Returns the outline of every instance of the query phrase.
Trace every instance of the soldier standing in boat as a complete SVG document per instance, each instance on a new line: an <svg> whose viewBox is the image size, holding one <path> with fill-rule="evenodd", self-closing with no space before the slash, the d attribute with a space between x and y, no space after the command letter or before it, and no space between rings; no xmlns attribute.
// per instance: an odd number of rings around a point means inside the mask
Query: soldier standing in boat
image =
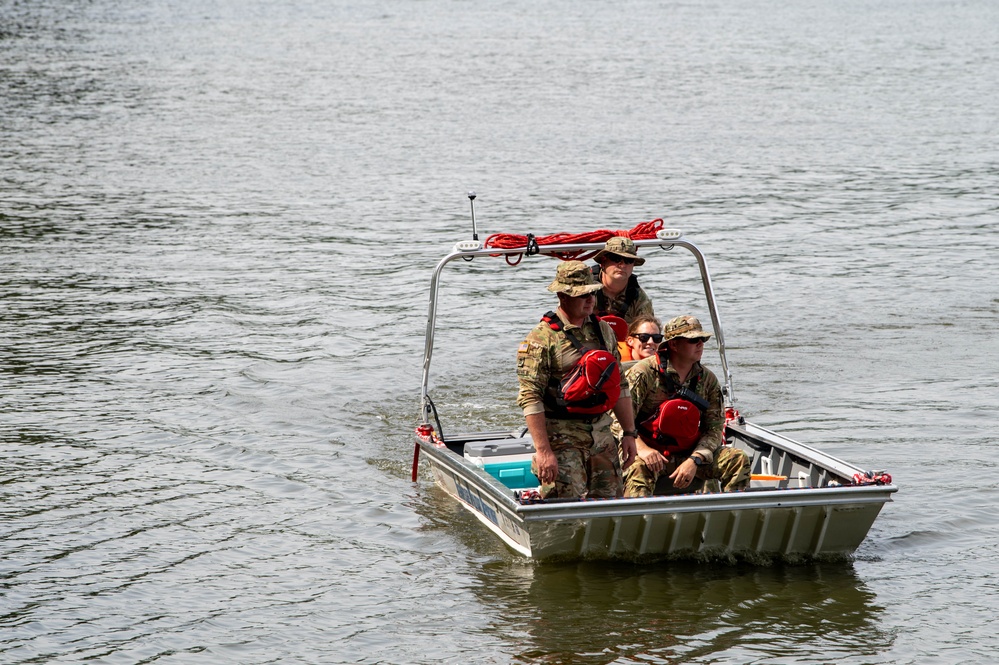
<svg viewBox="0 0 999 665"><path fill-rule="evenodd" d="M601 283L601 289L597 292L595 312L599 317L609 314L621 317L630 325L640 316L654 318L653 304L647 293L641 288L633 271L636 266L642 266L646 260L638 256L635 244L629 237L615 236L607 240L604 247L593 257L598 265L592 267L594 277Z"/></svg>
<svg viewBox="0 0 999 665"><path fill-rule="evenodd" d="M587 351L599 349L612 354L611 363L619 362L616 337L610 326L593 315L595 293L602 288L585 264L579 261L565 261L558 266L555 279L547 288L558 295L558 310L548 313L518 347L517 370L520 388L517 403L523 410L536 450L532 463L532 471L542 483L541 492L543 498L615 498L623 495L622 469L630 466L635 455L633 409L627 383L622 373L616 374L616 385L608 386L610 398L619 395L603 412L592 414L573 413L562 400L561 383L576 367ZM619 455L617 440L611 432L611 408L624 428Z"/></svg>
<svg viewBox="0 0 999 665"><path fill-rule="evenodd" d="M625 497L652 496L661 477L668 476L674 492L693 491L693 480L718 479L724 491L742 490L750 487L750 461L744 451L722 445L725 422L721 386L715 375L700 363L705 341L712 335L704 331L697 317L686 315L671 319L664 327L664 338L657 353L632 366L626 374L634 404L634 422L638 422L637 459L625 472ZM625 423L614 423L615 433L632 427Z"/></svg>

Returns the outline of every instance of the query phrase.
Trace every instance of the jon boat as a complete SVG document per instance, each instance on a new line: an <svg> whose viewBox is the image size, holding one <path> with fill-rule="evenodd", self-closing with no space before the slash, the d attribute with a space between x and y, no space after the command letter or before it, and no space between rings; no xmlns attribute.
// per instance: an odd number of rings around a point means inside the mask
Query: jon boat
<svg viewBox="0 0 999 665"><path fill-rule="evenodd" d="M600 559L697 558L759 561L848 558L862 543L885 503L897 489L886 472L866 470L745 420L735 409L723 333L707 264L702 251L679 231L663 229L659 219L626 232L596 232L573 237L552 236L553 244L544 244L533 236L460 241L440 261L432 273L421 392L421 422L417 428L412 474L415 483L421 451L437 484L513 550L531 559ZM746 491L721 493L707 485L700 493L634 498L592 500L540 500L535 492L538 482L529 469L533 445L525 427L510 431L488 431L438 435L442 429L429 389L439 289L443 269L457 259L462 267L474 260L505 260L512 265L542 257L586 259L602 248L607 236L629 234L648 261L658 254L687 249L696 260L720 357L720 372L713 366L722 384L727 418L726 444L746 451L752 459L753 483ZM512 349L509 375L515 383Z"/></svg>

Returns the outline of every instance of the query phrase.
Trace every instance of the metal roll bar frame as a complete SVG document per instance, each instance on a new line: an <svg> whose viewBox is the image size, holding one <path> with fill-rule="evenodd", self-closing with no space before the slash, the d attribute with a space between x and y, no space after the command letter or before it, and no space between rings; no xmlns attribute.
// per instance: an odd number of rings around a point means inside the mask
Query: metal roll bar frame
<svg viewBox="0 0 999 665"><path fill-rule="evenodd" d="M604 243L590 243L542 245L536 254L528 254L528 247L508 249L483 248L482 243L476 239L456 243L452 251L437 264L432 274L421 387L421 421L424 426L430 423L432 405L429 396L429 378L436 326L437 302L441 276L444 267L453 260L460 258L470 261L477 257L506 257L523 256L542 256L560 258L558 254L598 251L604 248ZM724 404L726 409L734 407L734 397L731 374L727 363L723 330L717 309L709 271L704 255L694 243L684 238L682 232L674 229L662 229L657 234L656 239L634 240L636 247L658 247L667 252L677 246L685 248L692 253L698 264L722 368Z"/></svg>

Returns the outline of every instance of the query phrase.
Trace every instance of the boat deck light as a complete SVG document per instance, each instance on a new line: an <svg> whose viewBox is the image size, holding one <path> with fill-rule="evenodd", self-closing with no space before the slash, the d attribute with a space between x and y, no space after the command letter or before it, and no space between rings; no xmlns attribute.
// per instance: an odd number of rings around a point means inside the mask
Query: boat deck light
<svg viewBox="0 0 999 665"><path fill-rule="evenodd" d="M482 243L477 240L463 240L456 243L454 247L454 251L459 252L472 252L481 249Z"/></svg>
<svg viewBox="0 0 999 665"><path fill-rule="evenodd" d="M661 240L676 240L680 238L683 234L679 229L667 229L663 228L657 232L656 237Z"/></svg>

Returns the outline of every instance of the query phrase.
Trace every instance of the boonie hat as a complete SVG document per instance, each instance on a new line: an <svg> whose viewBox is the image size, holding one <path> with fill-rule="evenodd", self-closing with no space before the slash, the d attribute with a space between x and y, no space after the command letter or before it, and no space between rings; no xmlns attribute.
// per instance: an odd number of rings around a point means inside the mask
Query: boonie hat
<svg viewBox="0 0 999 665"><path fill-rule="evenodd" d="M602 288L602 284L596 282L589 267L582 262L573 260L560 263L557 268L555 279L547 288L550 292L559 293L565 293L570 296L575 297L594 293Z"/></svg>
<svg viewBox="0 0 999 665"><path fill-rule="evenodd" d="M604 248L594 255L594 260L599 264L602 257L607 254L614 254L622 257L634 259L636 267L645 264L645 259L638 256L636 252L636 247L633 241L629 238L621 236L614 236L607 240Z"/></svg>
<svg viewBox="0 0 999 665"><path fill-rule="evenodd" d="M689 315L682 315L674 318L665 324L663 331L664 337L661 347L669 340L674 338L681 337L689 339L701 339L708 340L713 334L704 331L700 322L697 318Z"/></svg>

